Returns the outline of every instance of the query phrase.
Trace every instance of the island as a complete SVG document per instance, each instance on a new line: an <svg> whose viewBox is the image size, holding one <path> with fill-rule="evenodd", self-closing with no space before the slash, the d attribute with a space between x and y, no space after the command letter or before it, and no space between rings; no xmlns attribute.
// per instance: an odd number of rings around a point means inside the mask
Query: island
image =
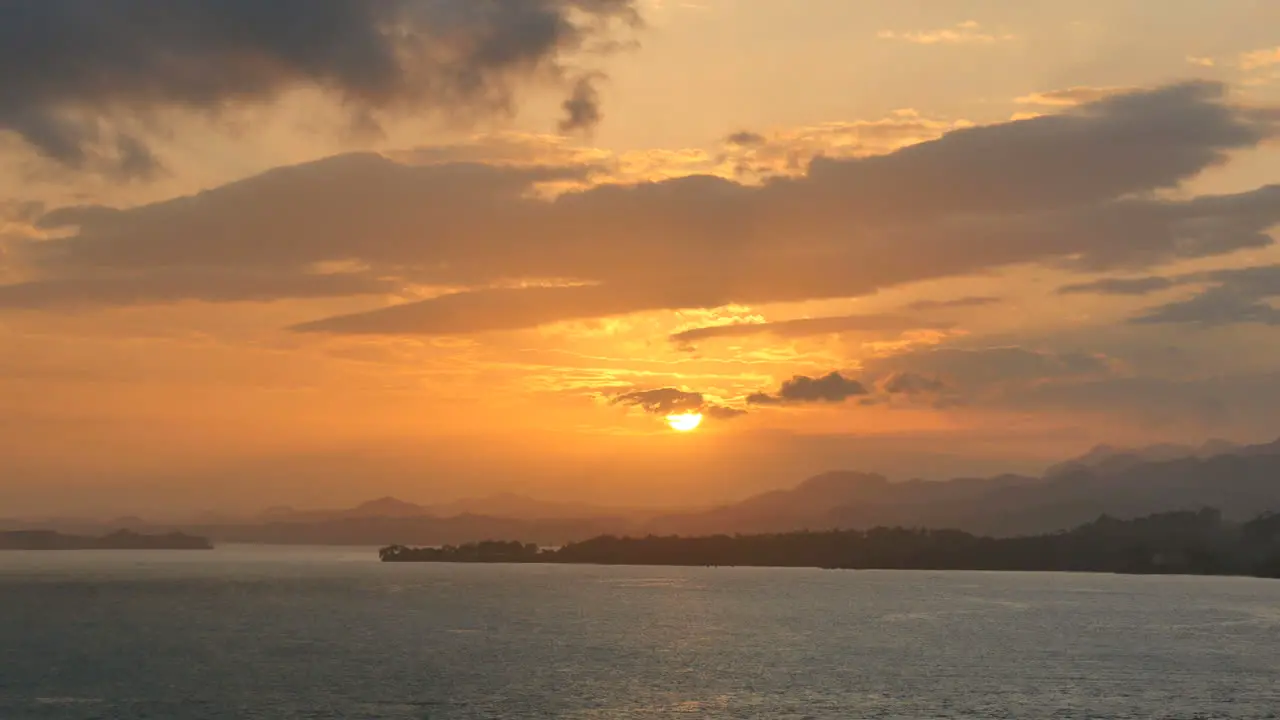
<svg viewBox="0 0 1280 720"><path fill-rule="evenodd" d="M693 537L598 537L552 549L513 541L494 541L420 548L391 545L379 550L383 562L518 563L566 563L619 565L806 567L834 569L879 569L1089 572L1149 574L1238 575L1280 579L1280 514L1268 513L1246 523L1227 522L1216 509L1159 514L1127 521L1106 516L1067 532L1000 538L979 536L960 531L886 527L863 530L802 531L776 534Z"/></svg>
<svg viewBox="0 0 1280 720"><path fill-rule="evenodd" d="M122 530L98 537L65 534L49 530L0 531L0 550L208 550L214 547L208 538L176 532L164 534L149 535Z"/></svg>

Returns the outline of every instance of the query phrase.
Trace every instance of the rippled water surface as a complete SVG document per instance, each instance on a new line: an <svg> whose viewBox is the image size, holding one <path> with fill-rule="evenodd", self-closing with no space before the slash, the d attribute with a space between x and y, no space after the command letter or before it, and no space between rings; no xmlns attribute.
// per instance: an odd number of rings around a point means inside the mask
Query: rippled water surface
<svg viewBox="0 0 1280 720"><path fill-rule="evenodd" d="M203 553L0 553L0 715L1 719L368 718L1280 718L1280 581L1080 575L556 566L380 564L372 550L227 548Z"/></svg>

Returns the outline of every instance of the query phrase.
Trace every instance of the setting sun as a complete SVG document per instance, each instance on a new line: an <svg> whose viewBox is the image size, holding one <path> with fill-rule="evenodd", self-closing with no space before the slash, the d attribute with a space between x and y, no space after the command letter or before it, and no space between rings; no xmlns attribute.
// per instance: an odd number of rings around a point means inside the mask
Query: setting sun
<svg viewBox="0 0 1280 720"><path fill-rule="evenodd" d="M679 414L667 415L666 420L667 424L674 430L681 432L689 432L694 430L699 427L703 419L703 415L699 413L685 413Z"/></svg>

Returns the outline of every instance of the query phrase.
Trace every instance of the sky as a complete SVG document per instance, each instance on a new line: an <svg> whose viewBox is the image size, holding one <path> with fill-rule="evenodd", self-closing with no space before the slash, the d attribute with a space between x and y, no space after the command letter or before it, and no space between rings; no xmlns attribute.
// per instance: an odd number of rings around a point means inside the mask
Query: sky
<svg viewBox="0 0 1280 720"><path fill-rule="evenodd" d="M345 505L388 494L426 503L500 492L619 505L707 504L741 497L835 468L881 472L899 480L1032 471L1097 444L1273 440L1280 425L1280 5L1272 1L1042 0L297 0L18 0L0 10L0 514L179 513ZM667 415L702 414L696 431L674 432Z"/></svg>

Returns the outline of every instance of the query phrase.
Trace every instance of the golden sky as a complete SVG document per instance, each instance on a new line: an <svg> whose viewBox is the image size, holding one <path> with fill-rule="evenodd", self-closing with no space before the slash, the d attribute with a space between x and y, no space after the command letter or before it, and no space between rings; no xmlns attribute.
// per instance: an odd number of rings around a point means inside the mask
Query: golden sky
<svg viewBox="0 0 1280 720"><path fill-rule="evenodd" d="M0 511L25 512L164 512L346 504L390 493L426 503L502 491L609 504L715 503L839 467L884 472L898 479L1032 470L1097 443L1271 439L1280 434L1280 184L1280 4L1268 0L1052 2L1037 0L415 0L251 3L246 0L172 0L172 13L145 13L142 0L48 1L4 9L24 21L0 23ZM705 416L696 432L673 433L664 417L691 411Z"/></svg>

